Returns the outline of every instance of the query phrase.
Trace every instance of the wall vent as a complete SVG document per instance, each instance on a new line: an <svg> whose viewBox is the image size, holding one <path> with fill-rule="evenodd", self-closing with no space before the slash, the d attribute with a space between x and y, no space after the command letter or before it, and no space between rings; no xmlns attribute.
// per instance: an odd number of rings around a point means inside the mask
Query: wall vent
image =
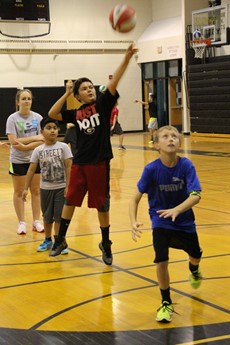
<svg viewBox="0 0 230 345"><path fill-rule="evenodd" d="M81 40L75 39L71 40L59 39L50 40L44 39L45 40L37 39L2 39L0 42L0 54L66 54L106 54L123 53L127 49L128 45L132 43L132 41L123 40L103 40L99 39L91 40Z"/></svg>

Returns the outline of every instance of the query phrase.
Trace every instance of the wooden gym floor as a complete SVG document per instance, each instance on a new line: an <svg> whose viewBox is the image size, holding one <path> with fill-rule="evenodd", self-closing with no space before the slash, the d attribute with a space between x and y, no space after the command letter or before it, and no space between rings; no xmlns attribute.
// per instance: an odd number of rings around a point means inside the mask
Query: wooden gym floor
<svg viewBox="0 0 230 345"><path fill-rule="evenodd" d="M157 284L152 245L150 222L147 209L147 197L142 200L139 210L139 220L143 222L143 237L136 243L132 241L128 212L128 205L139 177L145 164L158 157L158 153L148 144L148 133L125 134L124 144L128 150L124 152L117 149L118 137L112 136L114 158L111 163L111 237L113 244L114 265L110 267L103 265L98 244L101 238L95 210L88 209L85 202L81 209L76 209L67 237L70 251L68 255L50 258L47 252L37 253L36 248L45 235L32 232L29 226L32 222L30 206L30 201L26 205L27 235L21 236L16 234L17 222L12 202L12 185L8 170L8 149L0 147L0 215L1 225L0 248L0 344L15 345L49 345L91 345L156 345L182 345L201 344L224 345L230 344L230 177L230 137L203 137L198 135L186 136L183 140L180 155L190 158L195 165L203 188L202 200L195 208L197 227L203 251L201 266L204 278L201 288L193 291L188 282L189 275L187 257L183 251L170 250L170 271L172 296L176 311L170 324L160 324L155 321L156 310L160 304L159 288Z"/></svg>

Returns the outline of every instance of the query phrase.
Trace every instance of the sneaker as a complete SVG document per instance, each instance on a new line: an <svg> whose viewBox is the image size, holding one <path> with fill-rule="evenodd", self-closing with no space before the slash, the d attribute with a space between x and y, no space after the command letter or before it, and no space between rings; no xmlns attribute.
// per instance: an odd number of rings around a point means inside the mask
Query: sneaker
<svg viewBox="0 0 230 345"><path fill-rule="evenodd" d="M17 234L21 235L26 234L26 223L21 221L20 223L19 221L17 232Z"/></svg>
<svg viewBox="0 0 230 345"><path fill-rule="evenodd" d="M172 304L166 301L164 301L160 304L162 305L157 309L157 312L156 321L166 323L171 321L172 319L172 315L174 311Z"/></svg>
<svg viewBox="0 0 230 345"><path fill-rule="evenodd" d="M121 144L118 148L118 150L126 150L126 148L122 145Z"/></svg>
<svg viewBox="0 0 230 345"><path fill-rule="evenodd" d="M47 239L45 239L44 242L37 247L37 252L41 252L49 250L52 246L53 243L51 243L53 242Z"/></svg>
<svg viewBox="0 0 230 345"><path fill-rule="evenodd" d="M69 253L69 252L68 248L66 248L61 251L61 255L65 255Z"/></svg>
<svg viewBox="0 0 230 345"><path fill-rule="evenodd" d="M192 287L192 288L196 289L199 288L200 284L201 286L202 279L202 275L200 270L198 269L197 273L193 274L190 274L189 278L190 284Z"/></svg>
<svg viewBox="0 0 230 345"><path fill-rule="evenodd" d="M44 227L39 220L35 220L32 225L33 232L34 231L40 232L38 233L44 232Z"/></svg>
<svg viewBox="0 0 230 345"><path fill-rule="evenodd" d="M66 241L64 236L61 242L60 241L58 238L55 238L55 243L54 243L49 255L50 256L57 256L61 254L63 250L65 250L68 246L68 245ZM65 253L63 254L68 254L66 253Z"/></svg>
<svg viewBox="0 0 230 345"><path fill-rule="evenodd" d="M104 243L102 242L99 243L99 247L102 252L102 258L104 262L106 265L110 265L112 264L113 258L112 254L111 249L112 242L109 240L109 241Z"/></svg>

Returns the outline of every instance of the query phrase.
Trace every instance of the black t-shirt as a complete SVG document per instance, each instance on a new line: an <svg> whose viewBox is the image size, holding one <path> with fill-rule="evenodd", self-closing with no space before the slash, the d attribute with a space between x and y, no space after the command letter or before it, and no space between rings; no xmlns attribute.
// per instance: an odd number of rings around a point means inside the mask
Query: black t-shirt
<svg viewBox="0 0 230 345"><path fill-rule="evenodd" d="M148 103L149 109L149 113L150 117L158 118L157 117L157 106L155 101L150 102Z"/></svg>
<svg viewBox="0 0 230 345"><path fill-rule="evenodd" d="M71 149L73 156L75 155L77 151L76 146L77 140L76 136L76 132L75 127L69 127L71 128L67 128L64 139L63 141L68 144L70 144Z"/></svg>
<svg viewBox="0 0 230 345"><path fill-rule="evenodd" d="M75 124L76 136L76 147L77 151L73 158L73 164L95 164L105 160L110 160L113 156L110 138L110 118L111 112L119 96L118 93L114 96L107 89L105 93L98 97L96 101L88 104L83 104L79 109L69 110L65 110L61 112L62 116L62 120L65 124L69 122Z"/></svg>

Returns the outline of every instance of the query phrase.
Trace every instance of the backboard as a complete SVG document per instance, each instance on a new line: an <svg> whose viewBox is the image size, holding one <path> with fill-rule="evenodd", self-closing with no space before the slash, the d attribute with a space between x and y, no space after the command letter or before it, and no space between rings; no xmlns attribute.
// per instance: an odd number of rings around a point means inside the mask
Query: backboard
<svg viewBox="0 0 230 345"><path fill-rule="evenodd" d="M192 28L193 32L198 29L201 33L201 39L211 39L211 45L221 45L228 44L227 39L228 15L228 4L216 6L194 11L192 13Z"/></svg>

